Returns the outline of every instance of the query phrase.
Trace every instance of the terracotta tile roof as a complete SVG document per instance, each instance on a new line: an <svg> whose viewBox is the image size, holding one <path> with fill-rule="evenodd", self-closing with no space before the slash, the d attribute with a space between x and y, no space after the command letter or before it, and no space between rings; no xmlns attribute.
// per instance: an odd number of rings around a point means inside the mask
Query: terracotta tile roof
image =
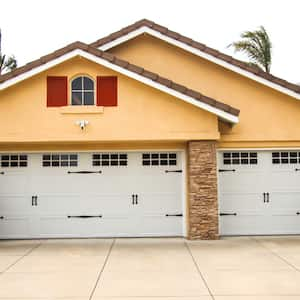
<svg viewBox="0 0 300 300"><path fill-rule="evenodd" d="M176 83L166 78L162 77L158 74L151 72L140 67L118 58L110 53L99 50L92 46L85 44L81 42L76 42L42 57L23 66L18 68L11 72L4 74L0 76L0 84L6 81L31 70L74 50L79 49L87 52L97 57L99 57L105 60L126 70L133 72L151 80L176 91L193 98L196 100L214 107L235 116L239 116L239 110L226 104L216 100L203 95L198 92Z"/></svg>
<svg viewBox="0 0 300 300"><path fill-rule="evenodd" d="M141 27L145 26L154 30L168 37L172 38L192 47L197 49L217 58L251 73L278 85L291 90L296 93L300 93L300 86L289 82L265 72L258 68L250 66L246 63L232 57L226 54L222 53L215 49L209 47L204 44L200 43L180 34L170 30L167 28L146 19L143 19L135 23L120 30L109 35L94 42L90 45L97 48L101 46L125 35Z"/></svg>

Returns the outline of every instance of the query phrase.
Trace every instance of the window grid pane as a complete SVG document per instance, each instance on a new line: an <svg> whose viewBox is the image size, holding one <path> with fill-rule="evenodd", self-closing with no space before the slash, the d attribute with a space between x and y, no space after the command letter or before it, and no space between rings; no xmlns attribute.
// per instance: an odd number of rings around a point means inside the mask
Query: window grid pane
<svg viewBox="0 0 300 300"><path fill-rule="evenodd" d="M177 154L175 153L169 153L166 152L162 153L143 153L142 156L142 165L145 166L173 166L177 165Z"/></svg>
<svg viewBox="0 0 300 300"><path fill-rule="evenodd" d="M73 167L77 167L78 165L78 155L76 154L67 154L63 153L65 154L43 154L42 157L42 166L45 167L66 167L70 166Z"/></svg>
<svg viewBox="0 0 300 300"><path fill-rule="evenodd" d="M294 151L278 151L276 152L272 152L272 164L299 164L300 162L300 152Z"/></svg>
<svg viewBox="0 0 300 300"><path fill-rule="evenodd" d="M14 167L12 168L19 167L27 167L28 165L28 156L24 154L2 154L0 158L0 166L3 167Z"/></svg>
<svg viewBox="0 0 300 300"><path fill-rule="evenodd" d="M226 165L253 165L258 163L257 154L257 152L224 152L223 155L223 164Z"/></svg>
<svg viewBox="0 0 300 300"><path fill-rule="evenodd" d="M95 166L127 166L128 164L128 157L126 153L96 153L92 155L92 165Z"/></svg>

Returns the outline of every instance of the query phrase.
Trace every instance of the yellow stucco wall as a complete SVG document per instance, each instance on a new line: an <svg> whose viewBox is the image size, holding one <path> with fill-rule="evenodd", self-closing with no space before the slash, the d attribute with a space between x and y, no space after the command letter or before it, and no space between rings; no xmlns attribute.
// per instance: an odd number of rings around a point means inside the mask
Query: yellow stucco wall
<svg viewBox="0 0 300 300"><path fill-rule="evenodd" d="M221 138L218 147L300 147L300 101L276 91L254 81L217 65L157 39L146 34L144 34L128 42L111 49L110 52L131 62L149 69L186 86L195 89L204 94L240 109L240 123L231 127L220 125Z"/></svg>
<svg viewBox="0 0 300 300"><path fill-rule="evenodd" d="M80 142L86 142L84 147L93 149L101 146L101 143L108 143L105 147L121 147L126 148L124 141L131 147L139 147L143 143L151 148L154 144L158 146L163 142L168 149L168 145L183 145L183 141L194 139L219 139L217 116L214 115L141 83L80 57L73 59L0 92L0 143L17 147L16 143L24 143L24 145L32 143L42 143L49 142L55 150L55 143L61 147L61 142L72 144ZM88 74L94 78L98 75L118 75L118 99L119 103L118 107L88 108L86 112L84 108L52 108L46 107L46 75L67 76L71 78L78 74ZM74 122L82 119L90 121L85 130L81 130Z"/></svg>

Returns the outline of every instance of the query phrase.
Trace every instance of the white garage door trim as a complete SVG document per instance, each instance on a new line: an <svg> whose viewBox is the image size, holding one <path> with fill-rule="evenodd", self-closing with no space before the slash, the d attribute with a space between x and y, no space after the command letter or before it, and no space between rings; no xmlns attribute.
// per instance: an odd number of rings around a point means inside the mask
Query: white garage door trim
<svg viewBox="0 0 300 300"><path fill-rule="evenodd" d="M182 213L183 215L181 219L182 221L182 236L187 236L186 215L186 196L187 192L186 179L186 154L185 150L181 149L165 149L158 148L160 149L137 149L131 150L125 149L106 149L80 150L72 149L59 151L59 150L54 151L46 149L43 149L43 151L0 151L0 154L29 154L27 155L35 154L56 153L78 153L78 154L82 153L113 152L128 152L126 153L137 152L175 152L180 153L181 159L181 165L178 165L178 168L182 169L181 184L182 188L181 189Z"/></svg>
<svg viewBox="0 0 300 300"><path fill-rule="evenodd" d="M295 161L286 163L286 162L277 164L272 161L273 152L296 152L300 153L300 147L283 147L261 148L219 148L217 151L217 171L219 208L218 213L220 222L219 223L219 232L222 233L221 225L222 225L220 213L222 205L221 206L222 196L221 198L220 177L222 174L218 170L224 167L221 162L223 158L221 157L223 152L257 152L261 157L262 167L257 169L263 174L267 175L267 178L273 178L273 180L264 181L266 186L262 189L268 189L268 193L267 200L271 199L269 208L270 210L265 217L272 219L266 221L270 226L267 232L261 233L251 233L254 235L262 235L299 234L299 220L295 218L294 213L299 207L298 198L294 197L289 197L289 205L285 206L279 204L283 196L287 197L291 194L298 193L299 196L298 179L295 181L293 169L297 170L299 166L299 161L295 163ZM236 169L240 165L225 165L230 169ZM278 177L276 182L276 175L281 173L285 176L286 173L288 177ZM234 235L236 234L224 233L222 235ZM287 223L286 217L290 218ZM249 190L245 195L249 194L250 196ZM284 219L275 219L279 217ZM263 209L261 212L264 216ZM283 186L280 182L284 182ZM281 210L277 210L279 206ZM280 224L280 227L275 225Z"/></svg>

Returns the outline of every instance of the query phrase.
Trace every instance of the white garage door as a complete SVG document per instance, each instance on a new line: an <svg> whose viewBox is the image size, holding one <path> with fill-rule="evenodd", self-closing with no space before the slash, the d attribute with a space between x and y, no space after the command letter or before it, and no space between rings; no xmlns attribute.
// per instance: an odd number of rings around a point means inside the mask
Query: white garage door
<svg viewBox="0 0 300 300"><path fill-rule="evenodd" d="M223 235L244 235L283 234L300 234L300 151L286 151L228 151L219 153L218 158L218 166L220 226L220 233Z"/></svg>
<svg viewBox="0 0 300 300"><path fill-rule="evenodd" d="M182 164L180 152L161 151L157 152L146 152L51 153L29 154L1 154L0 194L0 238L14 238L81 237L132 236L182 236L182 218Z"/></svg>

